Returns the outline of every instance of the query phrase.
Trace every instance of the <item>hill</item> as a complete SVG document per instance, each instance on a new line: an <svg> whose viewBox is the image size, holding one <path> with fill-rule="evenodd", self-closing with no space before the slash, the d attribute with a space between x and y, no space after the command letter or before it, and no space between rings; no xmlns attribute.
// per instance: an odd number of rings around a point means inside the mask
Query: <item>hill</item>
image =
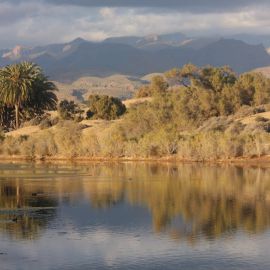
<svg viewBox="0 0 270 270"><path fill-rule="evenodd" d="M71 83L54 82L59 90L57 94L59 100L67 99L68 100L73 100L77 102L82 102L87 99L90 94L94 94L114 96L123 99L127 99L133 96L135 92L145 81L141 79L136 77L132 77L121 75L115 75L103 78L99 77L83 77Z"/></svg>

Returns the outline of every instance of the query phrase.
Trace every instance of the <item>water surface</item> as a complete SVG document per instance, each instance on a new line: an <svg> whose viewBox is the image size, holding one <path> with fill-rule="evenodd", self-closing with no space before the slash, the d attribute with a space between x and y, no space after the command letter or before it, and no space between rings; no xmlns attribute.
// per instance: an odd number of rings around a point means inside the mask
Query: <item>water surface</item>
<svg viewBox="0 0 270 270"><path fill-rule="evenodd" d="M32 269L49 270L114 269L153 269L157 270L176 269L244 269L270 269L270 169L259 167L228 166L155 164L131 163L109 164L96 163L76 165L72 164L20 164L2 163L0 167L0 270L27 270Z"/></svg>

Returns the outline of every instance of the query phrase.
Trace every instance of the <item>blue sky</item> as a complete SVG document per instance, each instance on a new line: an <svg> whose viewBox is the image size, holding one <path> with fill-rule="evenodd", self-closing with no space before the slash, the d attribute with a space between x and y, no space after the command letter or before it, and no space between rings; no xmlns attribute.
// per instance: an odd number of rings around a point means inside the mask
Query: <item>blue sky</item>
<svg viewBox="0 0 270 270"><path fill-rule="evenodd" d="M77 37L81 37L90 40L99 41L111 36L159 34L173 32L182 32L192 35L226 34L239 33L255 33L266 34L270 33L270 0L167 0L0 0L0 48L12 47L16 45L28 46L69 41Z"/></svg>

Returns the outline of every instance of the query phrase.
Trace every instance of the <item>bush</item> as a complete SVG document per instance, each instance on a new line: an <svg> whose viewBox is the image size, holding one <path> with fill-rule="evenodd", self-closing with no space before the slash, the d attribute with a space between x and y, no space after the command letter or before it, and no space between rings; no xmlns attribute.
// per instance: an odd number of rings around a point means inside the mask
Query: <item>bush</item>
<svg viewBox="0 0 270 270"><path fill-rule="evenodd" d="M236 111L235 115L234 113L235 118L242 118L254 115L255 114L262 113L266 111L266 107L267 107L266 105L264 106L253 107L245 105L243 105L238 111Z"/></svg>
<svg viewBox="0 0 270 270"><path fill-rule="evenodd" d="M150 97L153 95L152 90L149 85L145 85L141 87L140 87L136 93L135 97L137 98L141 98Z"/></svg>
<svg viewBox="0 0 270 270"><path fill-rule="evenodd" d="M81 119L82 121L82 116L83 110L80 109L78 105L74 101L70 101L64 100L60 102L58 106L58 112L61 119L66 120L76 120Z"/></svg>
<svg viewBox="0 0 270 270"><path fill-rule="evenodd" d="M168 89L169 85L164 76L154 76L152 79L150 84L149 85L145 85L140 88L139 89L136 94L136 97L139 98L151 97L155 95L164 94Z"/></svg>
<svg viewBox="0 0 270 270"><path fill-rule="evenodd" d="M54 140L57 147L57 150L58 154L65 156L71 157L75 157L80 155L81 149L81 143L82 131L83 127L79 124L72 121L62 121L64 122L59 122L59 123L56 127L56 129L54 135Z"/></svg>
<svg viewBox="0 0 270 270"><path fill-rule="evenodd" d="M87 118L89 119L93 118L96 119L113 120L118 118L126 112L126 108L124 104L118 98L110 97L105 95L101 96L97 95L91 95L90 97L89 95L88 103L89 109L87 112Z"/></svg>

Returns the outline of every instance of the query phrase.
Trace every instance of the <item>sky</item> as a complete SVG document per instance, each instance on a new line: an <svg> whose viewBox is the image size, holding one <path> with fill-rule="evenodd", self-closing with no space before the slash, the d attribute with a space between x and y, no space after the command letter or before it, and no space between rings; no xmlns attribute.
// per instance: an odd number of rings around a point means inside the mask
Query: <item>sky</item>
<svg viewBox="0 0 270 270"><path fill-rule="evenodd" d="M240 33L265 34L270 33L270 0L0 0L0 48L10 48L16 45L29 46L64 42L68 42L78 37L94 41L100 41L108 37L117 36L144 35L182 32L188 35L223 35Z"/></svg>

